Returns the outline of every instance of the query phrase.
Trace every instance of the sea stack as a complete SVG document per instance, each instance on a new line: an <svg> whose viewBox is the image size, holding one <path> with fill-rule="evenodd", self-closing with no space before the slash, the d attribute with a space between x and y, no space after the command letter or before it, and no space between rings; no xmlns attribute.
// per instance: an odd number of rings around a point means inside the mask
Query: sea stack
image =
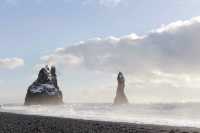
<svg viewBox="0 0 200 133"><path fill-rule="evenodd" d="M128 104L128 100L125 94L125 89L124 91L125 85L125 79L122 72L119 72L117 79L118 83L117 91L116 96L114 100L114 105Z"/></svg>
<svg viewBox="0 0 200 133"><path fill-rule="evenodd" d="M63 98L62 93L59 88L57 81L56 69L54 66L48 67L50 66L45 66L47 67L42 68L39 72L37 80L30 85L27 91L27 93L25 99L25 105L29 105L44 104L62 104L63 102Z"/></svg>

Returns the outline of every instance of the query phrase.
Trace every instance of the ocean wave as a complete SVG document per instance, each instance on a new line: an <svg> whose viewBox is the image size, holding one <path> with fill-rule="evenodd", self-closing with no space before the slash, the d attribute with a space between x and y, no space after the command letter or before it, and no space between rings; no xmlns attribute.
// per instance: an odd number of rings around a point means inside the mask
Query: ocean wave
<svg viewBox="0 0 200 133"><path fill-rule="evenodd" d="M185 103L151 104L133 104L117 106L113 106L112 104L107 104L87 103L68 103L63 105L51 106L40 106L42 105L25 106L21 104L4 104L0 106L0 111L24 114L37 115L51 116L60 117L93 120L107 121L126 122L133 123L152 124L166 125L179 126L183 126L200 127L200 114L199 116L200 108L200 103Z"/></svg>

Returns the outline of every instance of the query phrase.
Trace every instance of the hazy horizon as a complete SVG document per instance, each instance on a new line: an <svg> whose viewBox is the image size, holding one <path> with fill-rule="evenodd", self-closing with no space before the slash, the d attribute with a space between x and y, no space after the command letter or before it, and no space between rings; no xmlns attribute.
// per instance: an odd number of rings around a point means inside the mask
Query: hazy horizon
<svg viewBox="0 0 200 133"><path fill-rule="evenodd" d="M154 0L150 1L142 0L64 0L57 1L49 0L35 0L31 1L21 0L0 0L0 67L0 103L12 103L14 102L23 103L28 87L37 77L38 72L41 67L47 64L55 65L57 69L58 83L63 93L65 102L87 102L112 103L114 98L117 84L116 78L119 71L124 73L126 80L126 93L129 100L132 103L171 102L200 102L200 60L198 60L200 48L200 18L199 14L200 10L200 1L194 0L172 0L166 1Z"/></svg>

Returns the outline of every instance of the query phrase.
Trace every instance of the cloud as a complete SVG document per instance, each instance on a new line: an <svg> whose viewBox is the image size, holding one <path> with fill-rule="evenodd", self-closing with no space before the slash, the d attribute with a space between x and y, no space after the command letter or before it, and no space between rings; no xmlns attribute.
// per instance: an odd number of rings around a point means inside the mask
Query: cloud
<svg viewBox="0 0 200 133"><path fill-rule="evenodd" d="M183 21L179 21L164 25L157 29L155 29L142 36L139 36L133 33L125 36L117 37L112 36L104 38L99 38L99 37L80 42L68 47L56 49L51 55L42 56L43 61L49 62L49 60L59 66L66 67L73 66L74 70L83 69L90 71L106 73L111 75L116 74L120 71L124 72L127 80L128 95L131 101L141 101L147 99L150 101L162 101L166 100L171 101L179 99L189 100L198 98L197 91L199 94L200 80L200 59L199 61L200 53L200 17L194 17L189 20ZM71 57L75 57L76 63L68 63L72 61ZM69 56L70 54L70 58L65 58ZM178 96L175 94L181 94ZM110 82L114 82L110 80Z"/></svg>
<svg viewBox="0 0 200 133"><path fill-rule="evenodd" d="M57 54L59 55L50 55L41 57L41 61L42 60L46 62L51 65L55 65L59 64L69 66L76 66L81 64L82 60L83 59L79 57L74 55L68 54L61 55ZM57 53L59 53L58 51Z"/></svg>
<svg viewBox="0 0 200 133"><path fill-rule="evenodd" d="M110 6L113 7L117 6L122 0L99 0L99 4L103 6L110 7Z"/></svg>
<svg viewBox="0 0 200 133"><path fill-rule="evenodd" d="M155 70L158 70L171 73L194 73L199 72L200 65L200 61L198 58L200 55L200 37L199 39L200 31L200 17L196 17L186 21L180 21L164 26L153 31L143 36L137 36L136 34L132 34L125 36L119 37L97 38L92 39L85 41L80 42L80 43L66 48L62 48L55 51L51 56L41 57L56 63L62 62L66 62L67 65L74 64L72 65L80 64L85 68L95 70L116 72L119 71L124 71L128 73L144 73L151 72Z"/></svg>
<svg viewBox="0 0 200 133"><path fill-rule="evenodd" d="M10 58L0 59L0 68L13 69L15 69L16 68L24 65L24 60L20 58L14 57L15 58Z"/></svg>
<svg viewBox="0 0 200 133"><path fill-rule="evenodd" d="M84 5L97 4L104 7L115 7L119 5L122 1L125 1L123 0L85 0L81 3Z"/></svg>

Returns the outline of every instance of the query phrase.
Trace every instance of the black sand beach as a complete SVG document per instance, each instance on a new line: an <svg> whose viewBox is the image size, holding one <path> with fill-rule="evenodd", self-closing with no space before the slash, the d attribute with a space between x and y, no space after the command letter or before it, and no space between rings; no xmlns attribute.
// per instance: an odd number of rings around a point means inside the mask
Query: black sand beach
<svg viewBox="0 0 200 133"><path fill-rule="evenodd" d="M196 128L188 127L181 127L163 126L153 125L133 124L129 123L111 122L94 121L88 120L83 120L64 118L48 117L44 116L26 115L1 112L0 113L0 133L196 133L200 132L200 129Z"/></svg>

